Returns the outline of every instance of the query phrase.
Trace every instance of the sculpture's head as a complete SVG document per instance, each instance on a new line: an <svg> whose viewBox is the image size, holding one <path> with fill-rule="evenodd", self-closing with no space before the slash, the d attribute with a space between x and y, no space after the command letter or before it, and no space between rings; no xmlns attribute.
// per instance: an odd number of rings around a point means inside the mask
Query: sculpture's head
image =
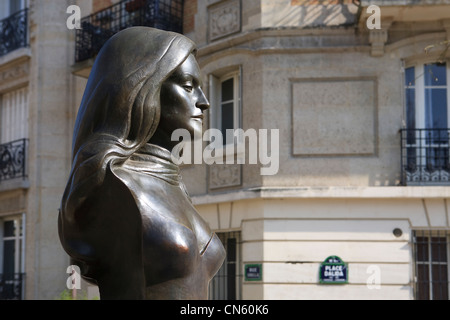
<svg viewBox="0 0 450 320"><path fill-rule="evenodd" d="M185 127L192 135L197 131L202 131L201 113L209 106L201 88L200 73L195 57L195 44L184 35L145 27L132 27L118 33L106 42L96 59L88 81L75 124L73 143L73 161L71 175L64 194L61 209L66 218L70 220L76 209L83 202L93 189L101 184L108 166L120 165L147 142L155 143L170 149L170 137L173 130Z"/></svg>
<svg viewBox="0 0 450 320"><path fill-rule="evenodd" d="M167 149L171 150L178 141L172 141L171 136L175 129L186 129L193 138L196 134L201 137L203 117L203 111L209 108L209 103L204 94L201 88L201 80L200 69L193 54L190 54L186 60L173 72L169 78L162 83L160 98L161 115L158 127L150 140L151 143L159 145Z"/></svg>

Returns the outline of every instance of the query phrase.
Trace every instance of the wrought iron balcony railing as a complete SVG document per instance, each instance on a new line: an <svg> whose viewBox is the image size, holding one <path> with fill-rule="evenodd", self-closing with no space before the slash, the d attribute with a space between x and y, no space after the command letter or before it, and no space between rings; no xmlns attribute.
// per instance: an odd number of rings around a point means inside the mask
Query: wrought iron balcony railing
<svg viewBox="0 0 450 320"><path fill-rule="evenodd" d="M120 31L129 27L136 26L145 26L182 33L183 20L183 0L124 0L103 10L81 19L81 29L76 30L76 49L75 58L76 62L83 61L95 57L103 45L111 36Z"/></svg>
<svg viewBox="0 0 450 320"><path fill-rule="evenodd" d="M20 48L28 46L28 9L23 9L0 21L0 57L10 52Z"/></svg>
<svg viewBox="0 0 450 320"><path fill-rule="evenodd" d="M450 168L449 155L450 129L401 129L402 153L401 157L402 161L402 167L403 185L409 185L446 184L450 183Z"/></svg>
<svg viewBox="0 0 450 320"><path fill-rule="evenodd" d="M16 273L10 275L0 274L0 300L22 300L24 291L25 274L21 273Z"/></svg>
<svg viewBox="0 0 450 320"><path fill-rule="evenodd" d="M23 177L21 178L26 178L26 159L27 143L27 139L22 139L3 144L0 144L0 181L13 179Z"/></svg>

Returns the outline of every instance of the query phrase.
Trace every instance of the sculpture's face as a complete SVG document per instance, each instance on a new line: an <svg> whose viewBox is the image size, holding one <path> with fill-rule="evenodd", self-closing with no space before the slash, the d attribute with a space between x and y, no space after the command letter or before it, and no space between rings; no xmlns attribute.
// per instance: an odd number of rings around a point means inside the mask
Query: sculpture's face
<svg viewBox="0 0 450 320"><path fill-rule="evenodd" d="M175 129L184 129L188 130L192 138L196 134L201 136L203 120L203 111L209 108L209 103L204 94L201 88L200 69L194 56L191 53L185 62L176 69L169 79L164 82L161 89L161 115L159 125L159 129L164 131L169 138Z"/></svg>

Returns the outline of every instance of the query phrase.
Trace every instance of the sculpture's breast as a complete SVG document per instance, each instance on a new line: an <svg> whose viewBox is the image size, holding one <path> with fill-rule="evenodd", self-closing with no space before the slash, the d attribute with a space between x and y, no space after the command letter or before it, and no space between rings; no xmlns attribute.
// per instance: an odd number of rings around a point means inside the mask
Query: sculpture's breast
<svg viewBox="0 0 450 320"><path fill-rule="evenodd" d="M143 225L143 254L146 278L147 285L175 278L184 277L194 272L200 262L197 239L191 224L184 215L185 212L191 209L187 204L183 204L183 199L177 198L183 195L173 190L166 194L171 196L166 205L158 204L156 208L146 203L139 203L138 206L141 210ZM153 190L147 196L145 200L157 200L161 190Z"/></svg>
<svg viewBox="0 0 450 320"><path fill-rule="evenodd" d="M126 178L126 183L136 198L136 202L142 217L142 231L143 259L147 286L173 279L187 277L196 272L210 269L206 264L211 264L212 257L205 259L202 255L211 239L213 234L204 220L200 217L183 190L180 185L167 183L166 181L144 174L119 169L114 172L121 177L122 181ZM213 276L205 272L203 276L209 280ZM217 258L222 261L222 256Z"/></svg>

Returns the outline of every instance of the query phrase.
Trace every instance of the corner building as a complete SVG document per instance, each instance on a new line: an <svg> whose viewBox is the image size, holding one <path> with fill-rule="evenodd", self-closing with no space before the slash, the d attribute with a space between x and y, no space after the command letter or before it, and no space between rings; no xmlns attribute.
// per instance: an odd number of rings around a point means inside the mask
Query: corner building
<svg viewBox="0 0 450 320"><path fill-rule="evenodd" d="M449 74L450 6L444 1L329 1L264 0L187 1L185 5L195 12L190 29L183 30L199 45L198 57L211 104L208 126L223 129L279 129L279 169L276 175L259 175L262 165L240 164L189 166L184 169L184 178L198 210L221 236L230 255L212 285L211 296L222 298L258 299L448 299L449 281L449 153ZM347 264L347 283L338 285L320 284L319 268L329 256L337 256ZM379 26L373 29L377 12L369 5L378 5ZM248 270L255 265L260 275L251 275ZM247 143L244 158L249 156Z"/></svg>

